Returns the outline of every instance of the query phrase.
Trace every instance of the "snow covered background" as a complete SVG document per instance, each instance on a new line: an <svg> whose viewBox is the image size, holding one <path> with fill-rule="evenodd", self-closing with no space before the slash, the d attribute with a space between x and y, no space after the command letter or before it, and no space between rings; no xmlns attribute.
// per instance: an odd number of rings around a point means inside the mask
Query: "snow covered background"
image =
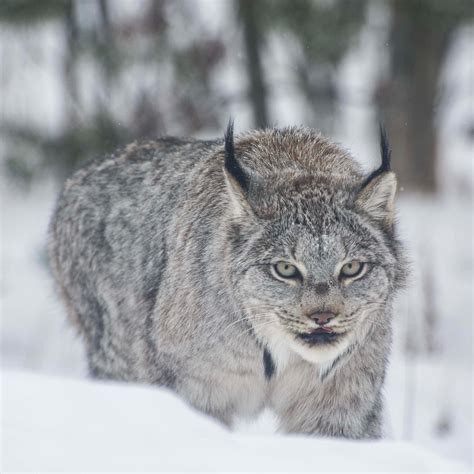
<svg viewBox="0 0 474 474"><path fill-rule="evenodd" d="M65 469L68 460L77 469L190 469L293 470L321 462L326 470L389 469L380 459L393 458L393 470L451 470L463 465L472 467L473 331L473 141L462 132L461 123L474 123L473 98L474 33L471 27L460 32L445 65L442 88L451 92L439 108L441 193L434 198L399 193L400 232L409 249L414 268L409 288L398 300L395 320L396 334L386 390L388 434L393 443L372 445L281 437L272 434L276 423L268 414L254 425L242 424L234 436L186 408L172 396L158 390L86 384L71 378L83 379L86 374L82 346L67 323L46 266L45 233L59 183L46 176L25 191L2 174L0 178L1 202L1 269L0 292L1 328L1 364L6 371L2 384L3 436L4 460L8 468L28 469L36 467L19 458L18 444L25 442L34 460L53 447L34 443L45 434L63 440L64 453L56 462L43 464L44 469ZM61 122L58 94L55 35L62 34L51 26L37 29L25 42L7 46L8 31L0 31L0 56L8 62L9 70L17 70L15 81L7 78L1 82L2 113L13 114L20 120L34 120L54 129ZM339 87L342 99L338 107L338 132L333 138L344 144L368 168L377 160L376 131L373 127L375 113L369 99L375 83L375 65L379 60L377 28L363 30L363 40L354 45L341 66ZM288 91L275 95L273 103L279 125L300 123L299 106ZM110 465L103 464L106 458L92 447L102 439L101 424L109 426L109 434L127 425L114 453L120 455ZM171 450L181 443L182 453L158 463L153 457L154 442L141 433L153 434ZM247 104L235 103L233 113L239 130L245 130L251 122ZM72 445L85 440L71 433L77 428L87 439L91 457L78 459ZM222 451L217 461L193 464L192 459L204 459L202 452L210 454L209 442ZM240 80L229 64L225 88ZM45 61L39 65L28 48L33 42ZM274 65L274 74L284 75L285 63ZM95 422L87 416L90 402L91 413L103 418ZM77 414L68 399L83 404ZM19 371L34 372L48 377L22 375ZM127 457L126 446L134 452L137 457ZM438 455L454 461L443 465ZM221 130L211 130L209 136L221 135ZM252 445L261 447L260 453L251 451ZM288 449L286 457L273 456ZM344 455L356 464L343 463ZM413 459L414 464L404 463L402 459ZM122 417L120 406L128 406ZM341 458L330 469L336 455ZM374 456L374 464L363 464ZM142 464L133 464L139 456ZM28 423L33 418L37 426Z"/></svg>

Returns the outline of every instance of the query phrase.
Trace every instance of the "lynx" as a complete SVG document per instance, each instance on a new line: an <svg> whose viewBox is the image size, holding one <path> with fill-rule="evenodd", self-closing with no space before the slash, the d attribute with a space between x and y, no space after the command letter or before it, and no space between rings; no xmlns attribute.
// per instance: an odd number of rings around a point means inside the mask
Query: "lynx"
<svg viewBox="0 0 474 474"><path fill-rule="evenodd" d="M366 174L348 152L313 130L300 128L258 130L235 138L231 122L222 141L165 138L133 144L109 157L91 162L78 171L63 187L50 227L50 264L69 315L84 340L90 373L94 377L153 384L171 389L196 408L231 426L238 417L254 417L264 408L272 409L283 432L354 438L376 438L381 436L382 388L391 342L391 307L396 291L403 285L405 270L403 250L394 230L396 178L390 167L390 152L384 132L381 136L381 167Z"/></svg>

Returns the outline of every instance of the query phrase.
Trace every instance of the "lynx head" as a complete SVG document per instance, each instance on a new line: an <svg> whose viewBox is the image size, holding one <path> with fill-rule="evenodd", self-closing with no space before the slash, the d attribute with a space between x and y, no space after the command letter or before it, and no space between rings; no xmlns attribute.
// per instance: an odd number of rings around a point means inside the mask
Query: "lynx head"
<svg viewBox="0 0 474 474"><path fill-rule="evenodd" d="M232 281L241 307L259 340L274 352L290 349L311 362L328 363L363 338L376 326L389 324L387 307L403 279L400 246L394 235L394 200L397 179L390 169L390 155L385 133L381 133L382 165L367 177L347 152L312 130L297 128L255 132L234 141L232 123L226 132L224 173L228 197L229 215L228 240Z"/></svg>

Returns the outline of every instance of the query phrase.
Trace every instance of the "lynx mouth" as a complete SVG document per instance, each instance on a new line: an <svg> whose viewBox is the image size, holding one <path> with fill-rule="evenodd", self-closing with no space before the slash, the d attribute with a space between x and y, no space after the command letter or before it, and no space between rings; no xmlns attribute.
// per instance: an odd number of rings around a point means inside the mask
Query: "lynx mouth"
<svg viewBox="0 0 474 474"><path fill-rule="evenodd" d="M306 333L298 333L297 337L307 343L312 345L321 344L327 344L332 342L341 337L345 333L337 333L330 329L322 327Z"/></svg>

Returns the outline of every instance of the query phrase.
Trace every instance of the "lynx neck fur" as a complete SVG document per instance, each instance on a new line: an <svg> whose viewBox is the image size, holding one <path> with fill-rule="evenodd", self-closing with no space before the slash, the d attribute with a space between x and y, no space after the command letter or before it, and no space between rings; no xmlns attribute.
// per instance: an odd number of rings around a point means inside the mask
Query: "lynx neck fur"
<svg viewBox="0 0 474 474"><path fill-rule="evenodd" d="M282 431L354 438L381 437L382 389L391 339L391 303L404 278L404 256L394 229L395 174L390 170L390 154L384 132L381 136L382 165L367 175L347 151L312 130L303 128L267 129L234 138L231 123L222 142L167 138L131 144L114 155L87 164L66 182L50 226L50 256L52 269L70 318L84 339L91 376L167 386L198 409L231 426L236 417L252 417L268 406L278 415Z"/></svg>

